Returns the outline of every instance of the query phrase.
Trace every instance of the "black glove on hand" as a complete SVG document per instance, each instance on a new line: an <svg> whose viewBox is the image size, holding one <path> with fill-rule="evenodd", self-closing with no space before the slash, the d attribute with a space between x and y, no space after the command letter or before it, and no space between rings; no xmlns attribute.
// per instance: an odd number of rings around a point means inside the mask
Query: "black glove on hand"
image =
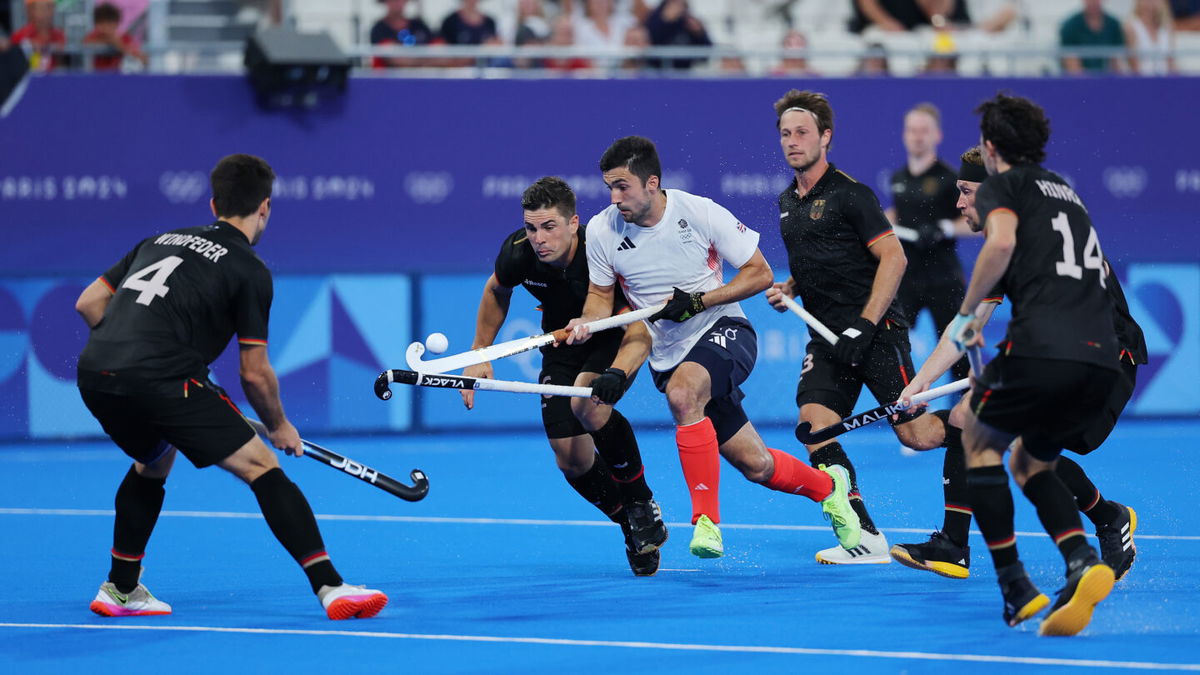
<svg viewBox="0 0 1200 675"><path fill-rule="evenodd" d="M606 405L615 405L625 392L628 376L623 370L615 368L609 368L591 382L592 395Z"/></svg>
<svg viewBox="0 0 1200 675"><path fill-rule="evenodd" d="M647 321L656 321L664 318L679 323L691 318L706 309L701 298L703 293L699 292L689 294L676 287L671 298L663 309L651 316Z"/></svg>
<svg viewBox="0 0 1200 675"><path fill-rule="evenodd" d="M863 317L858 317L852 325L841 333L834 348L835 355L839 361L852 365L858 365L863 359L876 331L876 325Z"/></svg>

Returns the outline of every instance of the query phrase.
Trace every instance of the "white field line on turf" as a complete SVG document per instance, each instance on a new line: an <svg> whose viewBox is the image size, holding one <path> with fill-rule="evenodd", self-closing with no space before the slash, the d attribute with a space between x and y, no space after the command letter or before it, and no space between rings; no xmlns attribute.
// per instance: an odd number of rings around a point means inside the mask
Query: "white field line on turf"
<svg viewBox="0 0 1200 675"><path fill-rule="evenodd" d="M567 520L414 516L370 515L316 514L318 520L337 521L395 522L402 523L559 526L611 527L613 523L596 520ZM114 511L110 509L0 508L0 515L69 516L114 516ZM165 510L161 512L160 517L180 517L226 519L262 519L259 512L183 511ZM733 530L802 531L827 532L830 528L826 525L821 526L733 523L721 523L720 528ZM1162 535L1136 534L1135 539L1175 541L1200 541L1200 535ZM884 532L911 533L928 533L930 528L907 528L881 527ZM1024 537L1047 537L1044 532L1019 532L1015 534ZM672 522L668 526L681 528L690 527L692 523Z"/></svg>
<svg viewBox="0 0 1200 675"><path fill-rule="evenodd" d="M247 628L204 626L182 626L17 623L0 623L0 628L114 630L229 633L238 634L356 637L367 638L525 644L563 646L601 647L707 652L780 654L971 662L1149 670L1200 671L1200 664L1184 664L1149 662L943 653L927 652L730 645L562 639L549 638L470 635L424 634L366 631Z"/></svg>

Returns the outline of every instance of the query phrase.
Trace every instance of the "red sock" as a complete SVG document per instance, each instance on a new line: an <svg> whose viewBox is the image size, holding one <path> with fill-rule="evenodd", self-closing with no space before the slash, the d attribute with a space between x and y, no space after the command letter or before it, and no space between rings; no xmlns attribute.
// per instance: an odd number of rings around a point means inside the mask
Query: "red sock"
<svg viewBox="0 0 1200 675"><path fill-rule="evenodd" d="M706 417L699 422L685 426L677 426L676 438L683 474L688 485L693 507L692 523L695 524L701 515L706 515L715 523L720 523L719 500L720 459L716 433L710 419Z"/></svg>
<svg viewBox="0 0 1200 675"><path fill-rule="evenodd" d="M763 484L768 488L782 492L802 495L819 502L829 496L833 490L833 479L828 474L800 461L795 457L783 451L767 448L774 460L774 474Z"/></svg>

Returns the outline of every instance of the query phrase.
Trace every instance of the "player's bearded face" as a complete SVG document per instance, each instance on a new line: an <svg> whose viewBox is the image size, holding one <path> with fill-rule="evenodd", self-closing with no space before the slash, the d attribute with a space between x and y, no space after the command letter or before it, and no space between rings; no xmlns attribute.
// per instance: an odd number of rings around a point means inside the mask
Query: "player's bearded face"
<svg viewBox="0 0 1200 675"><path fill-rule="evenodd" d="M804 172L821 160L830 135L818 132L816 120L811 113L800 111L787 111L780 120L780 143L787 162L794 170Z"/></svg>
<svg viewBox="0 0 1200 675"><path fill-rule="evenodd" d="M524 224L528 242L540 261L552 265L564 266L571 251L578 225L578 216L573 216L570 220L554 207L524 211Z"/></svg>
<svg viewBox="0 0 1200 675"><path fill-rule="evenodd" d="M625 222L640 223L647 217L652 208L654 192L658 189L658 179L652 175L645 183L626 168L620 167L603 174L603 180L610 190L611 203L617 206Z"/></svg>
<svg viewBox="0 0 1200 675"><path fill-rule="evenodd" d="M959 197L957 206L973 232L979 232L982 228L979 222L978 214L975 205L976 193L981 183L960 180L956 182L959 192Z"/></svg>

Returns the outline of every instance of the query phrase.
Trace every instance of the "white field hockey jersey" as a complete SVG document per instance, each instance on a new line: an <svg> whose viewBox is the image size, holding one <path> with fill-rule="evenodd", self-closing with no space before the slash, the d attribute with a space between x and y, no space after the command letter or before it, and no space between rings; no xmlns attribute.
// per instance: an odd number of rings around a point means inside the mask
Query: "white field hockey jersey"
<svg viewBox="0 0 1200 675"><path fill-rule="evenodd" d="M619 283L632 307L638 309L660 304L671 298L675 286L688 293L708 291L723 286L722 262L727 261L736 269L747 263L757 250L760 235L744 225L726 209L709 199L670 188L664 215L656 225L649 228L625 222L614 204L595 216L587 224L587 253L590 281L600 287ZM654 340L649 363L654 370L662 372L677 366L695 344L718 319L725 316L745 317L737 302L712 307L681 324L666 320L646 323Z"/></svg>

